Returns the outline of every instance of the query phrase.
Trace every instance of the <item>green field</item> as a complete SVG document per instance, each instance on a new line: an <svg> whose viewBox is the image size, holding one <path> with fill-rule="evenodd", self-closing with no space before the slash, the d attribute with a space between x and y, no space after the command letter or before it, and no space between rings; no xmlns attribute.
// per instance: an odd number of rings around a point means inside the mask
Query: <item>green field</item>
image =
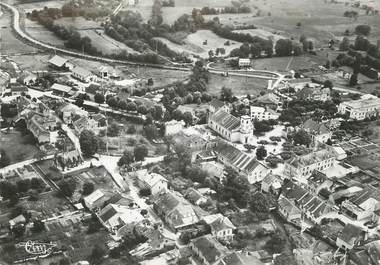
<svg viewBox="0 0 380 265"><path fill-rule="evenodd" d="M208 86L208 92L215 96L219 96L222 87L231 88L235 96L240 96L249 94L252 95L259 95L260 92L266 90L268 81L264 79L250 78L235 76L223 77L219 75L211 75L210 80Z"/></svg>
<svg viewBox="0 0 380 265"><path fill-rule="evenodd" d="M32 159L39 149L35 144L35 141L32 134L18 131L14 130L10 130L10 133L2 131L0 138L0 148L5 150L11 159L11 163L15 163L30 159Z"/></svg>

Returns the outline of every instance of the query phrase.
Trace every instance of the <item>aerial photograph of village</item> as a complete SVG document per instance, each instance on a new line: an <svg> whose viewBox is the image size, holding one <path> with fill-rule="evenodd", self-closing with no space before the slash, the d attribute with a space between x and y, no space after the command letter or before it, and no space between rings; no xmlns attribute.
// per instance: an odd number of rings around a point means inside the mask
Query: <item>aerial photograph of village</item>
<svg viewBox="0 0 380 265"><path fill-rule="evenodd" d="M0 265L345 265L380 265L380 0L0 0Z"/></svg>

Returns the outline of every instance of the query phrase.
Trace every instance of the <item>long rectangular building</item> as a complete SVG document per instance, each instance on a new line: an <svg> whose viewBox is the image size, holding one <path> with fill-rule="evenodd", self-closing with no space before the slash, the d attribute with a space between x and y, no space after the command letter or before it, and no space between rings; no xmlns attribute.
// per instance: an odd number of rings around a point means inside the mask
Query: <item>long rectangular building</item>
<svg viewBox="0 0 380 265"><path fill-rule="evenodd" d="M339 105L338 110L339 113L343 114L347 114L351 119L362 120L366 118L369 118L377 115L380 110L380 98L367 98L369 99L364 99L354 100L343 102Z"/></svg>

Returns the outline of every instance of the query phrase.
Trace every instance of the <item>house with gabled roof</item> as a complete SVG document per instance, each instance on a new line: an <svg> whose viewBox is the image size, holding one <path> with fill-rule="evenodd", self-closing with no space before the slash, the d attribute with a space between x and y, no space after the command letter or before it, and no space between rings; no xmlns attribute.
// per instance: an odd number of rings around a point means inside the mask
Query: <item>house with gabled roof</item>
<svg viewBox="0 0 380 265"><path fill-rule="evenodd" d="M290 178L294 178L307 179L312 173L315 170L323 171L331 167L335 164L336 159L336 155L331 148L326 147L315 151L311 151L310 153L302 155L296 155L287 161L285 163L284 174Z"/></svg>
<svg viewBox="0 0 380 265"><path fill-rule="evenodd" d="M322 85L311 84L307 84L299 91L298 91L296 95L298 99L305 100L309 100L326 101L331 99L331 93L330 88L321 86Z"/></svg>
<svg viewBox="0 0 380 265"><path fill-rule="evenodd" d="M331 139L333 132L330 130L328 122L319 122L312 119L307 119L301 126L302 130L303 129L310 134L314 143L325 143L330 139Z"/></svg>
<svg viewBox="0 0 380 265"><path fill-rule="evenodd" d="M342 208L345 214L356 220L362 220L368 218L374 218L374 213L380 210L380 192L378 189L368 185L358 192L353 196L346 200L342 202Z"/></svg>
<svg viewBox="0 0 380 265"><path fill-rule="evenodd" d="M199 222L199 219L193 207L182 195L177 192L173 191L168 191L165 193L161 193L154 196L153 203L153 208L158 215L174 230L178 231L178 230L186 228Z"/></svg>
<svg viewBox="0 0 380 265"><path fill-rule="evenodd" d="M295 205L293 201L290 200L284 196L280 196L279 200L278 201L278 210L281 215L289 222L294 223L299 223L301 219L302 213L300 209Z"/></svg>
<svg viewBox="0 0 380 265"><path fill-rule="evenodd" d="M95 75L90 71L84 68L77 66L71 70L72 76L78 79L83 82L88 83L92 81L96 81L97 79L96 75Z"/></svg>
<svg viewBox="0 0 380 265"><path fill-rule="evenodd" d="M140 209L133 209L127 206L113 204L109 204L102 208L97 215L100 221L111 233L120 238L132 231L134 227L140 223L144 222L145 219L140 212Z"/></svg>
<svg viewBox="0 0 380 265"><path fill-rule="evenodd" d="M261 183L261 189L263 192L277 194L279 193L283 183L283 180L278 175L268 174L269 175L265 176Z"/></svg>
<svg viewBox="0 0 380 265"><path fill-rule="evenodd" d="M299 185L291 181L286 181L283 186L281 195L285 197L294 204L297 208L301 210L307 218L313 222L317 222L318 218L327 213L334 212L333 205L329 202L324 200L310 192L306 189Z"/></svg>
<svg viewBox="0 0 380 265"><path fill-rule="evenodd" d="M205 235L191 240L190 245L191 250L197 255L192 257L199 261L202 263L200 264L211 265L219 264L218 263L224 256L228 249L210 235Z"/></svg>
<svg viewBox="0 0 380 265"><path fill-rule="evenodd" d="M146 188L150 189L152 195L154 196L160 193L165 193L168 189L168 180L161 175L156 173L148 173L147 169L143 169L135 172L137 179L137 183L140 188Z"/></svg>
<svg viewBox="0 0 380 265"><path fill-rule="evenodd" d="M336 240L336 245L340 248L347 249L349 250L360 244L365 238L365 232L359 227L352 224L348 223L339 234Z"/></svg>
<svg viewBox="0 0 380 265"><path fill-rule="evenodd" d="M96 190L87 196L83 198L83 201L85 205L88 209L93 210L101 209L108 200L112 197L112 193L98 189Z"/></svg>
<svg viewBox="0 0 380 265"><path fill-rule="evenodd" d="M60 56L56 55L49 60L49 62L50 66L55 69L60 70L70 70L75 66L69 62L68 59L66 59Z"/></svg>
<svg viewBox="0 0 380 265"><path fill-rule="evenodd" d="M203 221L210 226L211 234L216 238L220 240L228 241L232 240L234 235L234 231L236 228L229 219L229 218L222 215L222 214L218 213L218 214L209 215L202 218Z"/></svg>
<svg viewBox="0 0 380 265"><path fill-rule="evenodd" d="M237 171L240 175L246 176L250 184L262 181L265 176L270 173L270 169L252 157L240 150L227 143L219 143L217 147L214 150L217 156L217 159L226 166L230 167Z"/></svg>
<svg viewBox="0 0 380 265"><path fill-rule="evenodd" d="M209 107L208 109L210 113L215 113L217 110L222 109L226 112L230 113L230 108L228 104L218 99L214 99L209 102Z"/></svg>
<svg viewBox="0 0 380 265"><path fill-rule="evenodd" d="M192 203L196 205L204 205L206 202L207 204L207 197L203 196L199 191L193 188L189 188L189 189L185 191L184 196L184 197Z"/></svg>

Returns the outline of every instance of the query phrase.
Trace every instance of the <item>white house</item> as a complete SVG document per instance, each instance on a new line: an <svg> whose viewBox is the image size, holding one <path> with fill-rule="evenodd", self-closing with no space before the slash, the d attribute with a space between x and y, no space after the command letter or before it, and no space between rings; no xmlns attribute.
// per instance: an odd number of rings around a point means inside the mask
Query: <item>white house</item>
<svg viewBox="0 0 380 265"><path fill-rule="evenodd" d="M369 117L376 116L380 110L380 98L366 98L364 99L354 100L342 102L338 107L338 112L341 114L346 114L352 119L362 120Z"/></svg>
<svg viewBox="0 0 380 265"><path fill-rule="evenodd" d="M210 215L202 217L202 220L210 226L211 230L211 234L218 239L224 240L227 241L232 240L234 235L234 231L236 228L228 218L219 213L217 214Z"/></svg>
<svg viewBox="0 0 380 265"><path fill-rule="evenodd" d="M109 204L101 210L98 214L99 219L102 223L109 231L115 235L120 238L125 235L127 231L132 231L137 224L142 223L145 219L140 212L140 209L132 209L127 206L118 205L114 204Z"/></svg>
<svg viewBox="0 0 380 265"><path fill-rule="evenodd" d="M78 66L71 70L72 74L72 76L78 79L83 82L88 83L92 81L96 81L97 79L95 75L88 70Z"/></svg>
<svg viewBox="0 0 380 265"><path fill-rule="evenodd" d="M242 68L247 68L251 66L251 60L248 58L239 58L238 63L239 67Z"/></svg>
<svg viewBox="0 0 380 265"><path fill-rule="evenodd" d="M278 119L280 115L275 111L269 108L267 108L256 106L252 106L250 107L251 119L260 121L265 120L274 120Z"/></svg>
<svg viewBox="0 0 380 265"><path fill-rule="evenodd" d="M305 155L296 156L285 162L284 174L291 178L300 178L307 179L312 173L315 170L323 171L331 167L335 164L336 158L335 153L330 149L326 148L311 152Z"/></svg>
<svg viewBox="0 0 380 265"><path fill-rule="evenodd" d="M166 192L168 189L168 182L162 175L155 173L148 173L146 169L144 169L135 172L137 176L138 186L141 188L149 188L151 191L152 195L157 195L157 194Z"/></svg>

